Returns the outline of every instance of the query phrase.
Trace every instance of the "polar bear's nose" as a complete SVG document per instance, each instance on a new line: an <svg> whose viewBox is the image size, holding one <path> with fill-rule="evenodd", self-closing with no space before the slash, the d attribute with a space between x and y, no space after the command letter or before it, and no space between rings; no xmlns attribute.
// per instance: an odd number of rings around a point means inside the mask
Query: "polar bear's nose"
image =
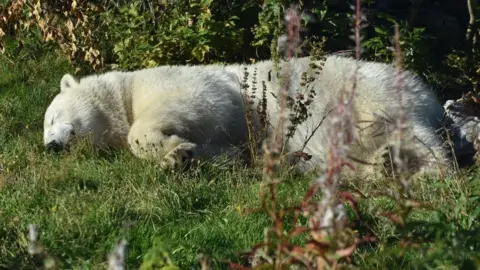
<svg viewBox="0 0 480 270"><path fill-rule="evenodd" d="M48 151L52 151L57 152L61 151L63 147L62 148L62 144L55 140L52 141L47 144L46 145L46 150Z"/></svg>

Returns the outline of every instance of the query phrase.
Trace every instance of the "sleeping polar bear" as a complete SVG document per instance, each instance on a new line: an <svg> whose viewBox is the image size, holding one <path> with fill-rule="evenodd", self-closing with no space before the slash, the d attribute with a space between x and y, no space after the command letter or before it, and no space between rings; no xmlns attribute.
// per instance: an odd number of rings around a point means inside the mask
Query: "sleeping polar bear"
<svg viewBox="0 0 480 270"><path fill-rule="evenodd" d="M271 122L270 132L275 132L274 128L280 116L278 100L281 79L276 77L273 61L263 61L253 64L186 66L163 66L130 72L114 71L99 75L86 76L78 81L66 73L61 80L60 91L46 111L44 126L44 143L47 149L62 150L75 137L90 135L95 145L103 144L110 147L129 147L137 157L157 160L164 169L176 168L193 159L208 159L224 153L236 157L247 143L249 133L245 118L244 96L253 97L253 120L255 128L259 128L259 116L256 107L262 98L262 83L266 85L267 114ZM310 58L296 58L280 63L281 67L289 66L289 96L294 98L300 88L302 73L315 77L312 85L316 95L309 108L312 115L296 127L296 131L286 146L288 151L302 150L312 156L310 160L298 162L297 167L303 171L322 167L328 148L327 132L330 128L332 118L329 113L334 109L339 92L352 86L352 77L357 64L355 59L329 55L323 63L316 63L324 66L318 75L310 67ZM394 123L402 112L395 85L395 68L388 64L360 61L355 93L354 110L359 140L349 147L349 154L353 159L378 164L389 163L385 160L391 150L392 136L392 126L389 121ZM418 78L405 71L402 77L403 90L402 97L405 120L411 128L411 134L415 139L403 145L402 155L408 159L409 169L413 171L438 171L438 164L447 164L448 153L442 146L442 138L436 133L441 126L444 110L431 90ZM245 71L250 74L245 82L244 77ZM248 87L244 91L244 81ZM308 144L303 145L309 136Z"/></svg>

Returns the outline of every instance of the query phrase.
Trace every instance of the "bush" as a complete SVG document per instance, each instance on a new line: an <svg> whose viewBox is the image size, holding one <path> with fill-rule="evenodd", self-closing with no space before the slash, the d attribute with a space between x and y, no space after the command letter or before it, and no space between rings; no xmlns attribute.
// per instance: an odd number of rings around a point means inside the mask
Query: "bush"
<svg viewBox="0 0 480 270"><path fill-rule="evenodd" d="M236 52L242 44L241 35L243 29L237 29L234 24L238 17L232 16L223 21L218 21L212 14L211 10L212 0L203 0L201 1L193 1L189 4L182 3L158 5L153 6L149 12L139 12L141 1L136 1L121 7L117 10L113 9L102 14L105 22L109 28L109 34L108 39L112 41L115 61L121 69L135 69L156 66L160 64L203 63L209 63L215 61L225 61L232 57L232 52Z"/></svg>

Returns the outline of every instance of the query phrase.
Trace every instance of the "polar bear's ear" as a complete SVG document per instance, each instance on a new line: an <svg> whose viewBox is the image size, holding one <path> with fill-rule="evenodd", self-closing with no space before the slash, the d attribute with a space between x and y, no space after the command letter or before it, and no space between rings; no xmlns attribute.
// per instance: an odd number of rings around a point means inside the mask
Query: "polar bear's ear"
<svg viewBox="0 0 480 270"><path fill-rule="evenodd" d="M77 83L77 82L73 76L67 73L62 77L60 85L61 86L61 90L62 92L66 91L71 88L75 86Z"/></svg>

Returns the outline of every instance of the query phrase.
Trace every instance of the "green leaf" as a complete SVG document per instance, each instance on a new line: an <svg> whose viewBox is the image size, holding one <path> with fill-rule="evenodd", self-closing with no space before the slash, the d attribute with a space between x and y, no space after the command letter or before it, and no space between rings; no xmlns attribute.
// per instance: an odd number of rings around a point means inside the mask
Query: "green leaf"
<svg viewBox="0 0 480 270"><path fill-rule="evenodd" d="M327 9L326 8L320 11L320 20L322 20L323 21L327 13Z"/></svg>
<svg viewBox="0 0 480 270"><path fill-rule="evenodd" d="M383 29L379 27L374 27L374 31L379 34L386 35L387 35L387 32Z"/></svg>

